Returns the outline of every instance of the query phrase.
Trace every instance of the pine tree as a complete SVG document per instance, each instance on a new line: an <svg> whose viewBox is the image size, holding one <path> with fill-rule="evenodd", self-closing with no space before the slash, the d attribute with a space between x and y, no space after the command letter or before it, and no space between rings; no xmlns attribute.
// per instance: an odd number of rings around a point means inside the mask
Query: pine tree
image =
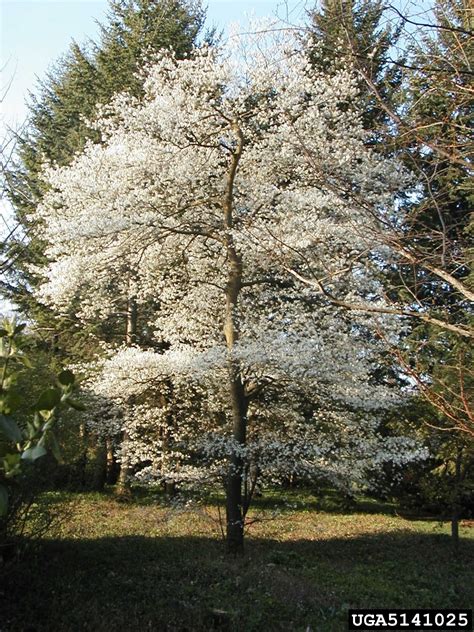
<svg viewBox="0 0 474 632"><path fill-rule="evenodd" d="M322 0L320 8L310 12L309 37L309 54L312 64L323 72L332 74L343 68L352 67L358 75L358 86L360 93L358 106L362 109L364 129L369 133L368 144L377 145L381 150L381 142L386 139L389 119L377 98L367 84L367 77L377 88L378 92L386 102L392 102L401 82L401 70L390 61L390 49L398 42L399 30L383 24L384 6L381 0Z"/></svg>
<svg viewBox="0 0 474 632"><path fill-rule="evenodd" d="M407 198L400 197L399 212L393 217L390 244L400 256L392 274L385 274L385 286L396 307L435 319L442 325L414 320L410 333L393 351L428 405L422 420L426 422L434 445L439 445L435 456L444 468L453 468L452 489L448 492L452 502L453 536L457 534L460 489L470 482L463 474L473 467L472 437L474 433L471 392L474 378L469 334L472 330L472 206L474 199L472 179L472 108L474 65L474 11L465 0L436 0L432 13L423 18L400 14L399 39L406 47L405 59L394 62L396 69L404 71L399 101L388 99L384 87L363 63L364 55L354 55L355 46L349 46L347 54L363 61L358 67L366 82L370 98L378 105L389 126L393 140L392 148L411 174L416 187ZM318 49L320 62L335 65L347 48L343 45L334 53L337 41L352 42L361 37L362 29L351 31L343 17L353 3L326 2L324 14L317 16L317 32L326 44ZM366 116L367 129L377 121ZM370 60L369 47L364 54Z"/></svg>
<svg viewBox="0 0 474 632"><path fill-rule="evenodd" d="M419 43L412 51L411 67L408 76L408 115L404 121L406 129L402 128L405 163L419 176L421 189L419 197L409 207L409 222L411 234L416 234L417 246L423 257L433 265L445 269L455 277L468 283L471 213L474 200L474 186L472 182L472 154L474 147L472 140L472 103L474 83L474 32L473 28L474 10L463 0L437 0L434 10L435 20L432 26L420 29ZM443 293L442 286L438 283L438 291ZM441 295L437 293L438 302Z"/></svg>
<svg viewBox="0 0 474 632"><path fill-rule="evenodd" d="M473 320L469 292L473 290L472 251L474 187L472 180L472 158L474 147L472 140L472 101L474 93L474 9L464 0L437 0L434 7L432 24L419 25L416 42L411 51L410 67L407 71L408 112L399 126L402 140L400 144L405 163L415 174L419 183L419 196L406 203L407 222L405 242L415 255L414 264L403 270L405 284L423 307L443 316L448 321L472 328ZM474 458L472 438L474 434L471 394L474 380L471 344L458 336L428 327L418 327L412 334L410 352L416 359L415 376L436 417L433 427L442 429L443 463L457 472L469 472ZM460 509L459 490L469 484L469 479L456 474L451 482L452 532L457 539ZM426 374L430 376L429 385L423 384Z"/></svg>

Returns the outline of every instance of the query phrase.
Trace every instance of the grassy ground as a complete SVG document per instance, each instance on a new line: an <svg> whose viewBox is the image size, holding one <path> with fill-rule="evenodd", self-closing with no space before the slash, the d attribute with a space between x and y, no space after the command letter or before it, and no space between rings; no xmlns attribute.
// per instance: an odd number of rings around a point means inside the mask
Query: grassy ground
<svg viewBox="0 0 474 632"><path fill-rule="evenodd" d="M447 525L431 521L403 519L390 507L381 508L367 503L349 513L337 512L328 504L324 511L313 497L292 496L290 508L280 497L260 499L256 514L262 520L251 525L243 559L228 558L222 544L216 506L171 511L160 498L145 494L129 503L118 502L112 495L82 494L52 497L59 507L69 504L72 514L54 538L46 539L37 553L26 556L20 564L3 569L3 586L0 591L0 632L41 631L54 632L88 630L113 632L190 630L275 631L329 632L346 630L348 607L438 608L447 607L468 608L474 605L474 527L462 526L459 553L453 552ZM277 516L270 507L280 504Z"/></svg>

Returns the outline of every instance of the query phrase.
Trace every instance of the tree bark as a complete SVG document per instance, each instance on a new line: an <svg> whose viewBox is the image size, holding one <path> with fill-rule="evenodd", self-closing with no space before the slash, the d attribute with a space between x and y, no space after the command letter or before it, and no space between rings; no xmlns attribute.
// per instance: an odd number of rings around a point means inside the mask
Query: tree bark
<svg viewBox="0 0 474 632"><path fill-rule="evenodd" d="M124 498L130 496L131 492L130 487L129 475L130 471L129 462L127 457L123 456L120 462L120 469L118 478L117 482L116 493L120 496ZM122 445L126 445L128 440L128 436L126 432L123 432Z"/></svg>
<svg viewBox="0 0 474 632"><path fill-rule="evenodd" d="M107 484L115 485L117 483L118 475L118 465L116 461L113 447L113 443L111 438L106 438L106 480Z"/></svg>
<svg viewBox="0 0 474 632"><path fill-rule="evenodd" d="M228 264L227 283L225 293L226 304L225 313L224 331L228 352L228 374L232 420L232 437L236 445L244 447L246 443L247 417L248 401L245 395L238 362L233 356L233 348L239 337L239 326L236 310L242 285L243 273L242 259L237 251L232 237L233 219L233 206L234 184L238 166L242 154L244 141L242 132L236 122L232 126L232 131L236 134L237 144L231 156L227 185L223 202L225 237L225 242ZM243 553L244 531L243 494L242 492L244 461L238 448L231 456L226 484L226 535L228 551L234 555Z"/></svg>
<svg viewBox="0 0 474 632"><path fill-rule="evenodd" d="M454 547L457 551L459 544L459 521L461 513L461 495L462 473L462 448L458 448L456 456L455 465L454 487L452 499L451 518L451 534Z"/></svg>
<svg viewBox="0 0 474 632"><path fill-rule="evenodd" d="M243 481L244 460L240 454L234 452L230 460L230 466L227 480L226 499L227 539L228 551L233 554L239 554L243 553L244 535L244 519L242 485ZM244 447L246 443L247 415L247 403L238 367L230 361L229 371L232 402L233 432L233 439L237 445Z"/></svg>
<svg viewBox="0 0 474 632"><path fill-rule="evenodd" d="M126 345L129 346L135 344L137 336L137 306L135 297L131 296L128 300L127 307L126 336ZM122 458L120 464L120 469L117 482L117 493L121 496L125 497L130 495L130 475L131 473L129 460L125 450L122 450ZM128 440L128 435L125 430L122 435L122 447L127 446Z"/></svg>
<svg viewBox="0 0 474 632"><path fill-rule="evenodd" d="M128 300L127 307L126 335L126 345L130 346L136 343L137 339L137 320L138 316L136 298L131 296Z"/></svg>
<svg viewBox="0 0 474 632"><path fill-rule="evenodd" d="M94 490L99 491L103 491L106 482L107 468L107 455L106 440L98 437L96 445L95 462L93 483L92 485Z"/></svg>
<svg viewBox="0 0 474 632"><path fill-rule="evenodd" d="M87 429L85 423L81 423L79 427L79 436L81 444L81 454L77 462L77 477L76 482L80 489L85 489L87 485L87 481L86 472L88 460L88 434Z"/></svg>

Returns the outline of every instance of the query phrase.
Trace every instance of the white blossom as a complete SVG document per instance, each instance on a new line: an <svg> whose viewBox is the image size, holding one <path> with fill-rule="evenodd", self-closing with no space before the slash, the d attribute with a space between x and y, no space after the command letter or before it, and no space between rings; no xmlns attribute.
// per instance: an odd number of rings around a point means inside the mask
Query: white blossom
<svg viewBox="0 0 474 632"><path fill-rule="evenodd" d="M122 447L141 481L172 479L183 483L220 481L229 470L229 458L237 455L269 482L295 475L308 479L324 477L340 485L363 484L372 470L388 462L400 465L424 453L406 438L384 438L379 432L381 414L401 399L392 387L374 383L370 373L380 360L375 319L329 306L315 288L301 289L285 270L293 268L327 277L329 287L346 296L382 301L377 276L366 266L348 264L363 260L368 246L360 235L375 221L366 206L359 206L346 193L349 188L361 193L367 205L388 206L401 174L398 166L376 157L364 147L364 130L353 106L357 85L349 70L327 77L315 74L295 41L270 49L261 42L246 50L245 59L207 46L182 62L165 52L145 70L145 98L140 102L120 94L95 123L103 141L89 144L69 167L50 167L44 174L50 188L40 209L51 263L41 294L45 301L59 308L80 297L80 319L104 317L133 294L139 305L154 299L159 305L149 324L161 349L119 348L103 361L102 370L89 386L98 398L108 399L122 411L119 425L110 425L112 434L125 430L129 439ZM238 443L232 435L229 385L225 378L231 361L236 366L248 400L246 443ZM238 336L231 346L224 333L231 252L241 263L239 301L229 309ZM230 181L232 222L223 218ZM396 332L397 322L385 318L384 326ZM235 155L242 144L237 166Z"/></svg>

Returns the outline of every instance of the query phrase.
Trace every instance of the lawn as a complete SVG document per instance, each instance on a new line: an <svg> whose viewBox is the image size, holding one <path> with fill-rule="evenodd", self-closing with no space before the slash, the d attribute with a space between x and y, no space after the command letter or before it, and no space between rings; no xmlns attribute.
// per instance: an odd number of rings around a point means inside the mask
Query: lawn
<svg viewBox="0 0 474 632"><path fill-rule="evenodd" d="M346 630L348 607L439 608L445 607L472 608L474 601L474 529L467 523L462 526L459 552L453 550L446 523L402 518L392 506L381 507L366 502L346 513L320 503L308 493L290 495L285 503L278 494L259 499L254 516L260 519L250 526L244 558L234 560L225 553L215 503L172 510L158 494L141 493L131 502L121 502L110 494L53 494L48 497L58 510L68 507L69 517L36 551L25 556L19 564L3 567L0 597L0 632L40 631L55 632L83 630L106 631L192 631L225 630L234 631L271 630L327 632Z"/></svg>

